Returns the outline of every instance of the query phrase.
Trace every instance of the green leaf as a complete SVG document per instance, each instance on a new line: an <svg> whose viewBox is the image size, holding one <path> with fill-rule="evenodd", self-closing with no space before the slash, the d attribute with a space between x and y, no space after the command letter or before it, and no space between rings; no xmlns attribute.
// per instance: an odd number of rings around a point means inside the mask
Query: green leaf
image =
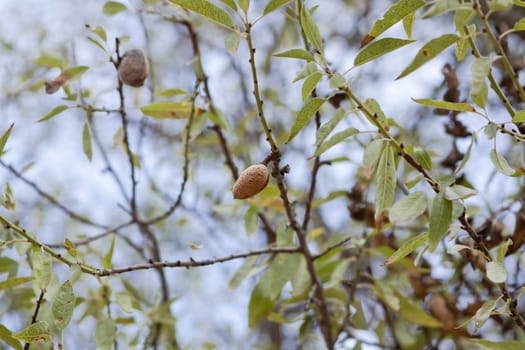
<svg viewBox="0 0 525 350"><path fill-rule="evenodd" d="M223 3L232 9L232 10L237 11L237 6L234 0L221 0L222 4Z"/></svg>
<svg viewBox="0 0 525 350"><path fill-rule="evenodd" d="M331 89L335 89L343 87L347 85L347 82L343 75L339 73L335 73L329 80L329 86Z"/></svg>
<svg viewBox="0 0 525 350"><path fill-rule="evenodd" d="M32 265L33 273L37 283L37 285L41 290L45 290L49 283L51 279L52 273L52 259L50 255L44 252L38 248L34 248L32 255Z"/></svg>
<svg viewBox="0 0 525 350"><path fill-rule="evenodd" d="M192 109L192 103L185 101L180 101L176 102L155 102L144 106L140 108L143 113L148 116L159 119L182 119L190 117ZM202 114L205 110L195 107L195 116Z"/></svg>
<svg viewBox="0 0 525 350"><path fill-rule="evenodd" d="M51 55L45 54L43 54L35 60L35 63L42 66L49 68L57 68L62 69L64 64L64 62L59 58Z"/></svg>
<svg viewBox="0 0 525 350"><path fill-rule="evenodd" d="M162 91L155 94L155 97L171 97L179 95L183 95L188 94L188 91L180 88L174 88L172 89L167 89Z"/></svg>
<svg viewBox="0 0 525 350"><path fill-rule="evenodd" d="M46 114L40 119L36 122L42 122L50 119L64 111L68 109L69 107L66 105L61 105L56 107Z"/></svg>
<svg viewBox="0 0 525 350"><path fill-rule="evenodd" d="M369 33L365 36L361 42L361 47L366 45L388 29L408 15L415 12L416 10L425 5L425 0L400 0L386 11L382 18L378 19L374 24L372 28Z"/></svg>
<svg viewBox="0 0 525 350"><path fill-rule="evenodd" d="M363 157L363 171L365 178L370 179L372 178L376 171L377 165L381 156L382 155L385 143L382 139L375 139L366 146Z"/></svg>
<svg viewBox="0 0 525 350"><path fill-rule="evenodd" d="M249 8L250 2L250 0L238 0L239 5L244 12L247 13Z"/></svg>
<svg viewBox="0 0 525 350"><path fill-rule="evenodd" d="M78 257L77 256L77 250L74 243L68 238L65 238L64 246L67 252L74 258Z"/></svg>
<svg viewBox="0 0 525 350"><path fill-rule="evenodd" d="M272 312L279 299L284 284L290 280L294 276L297 269L300 265L301 256L297 254L292 254L288 255L281 255L275 258L271 266L262 276L254 288L251 295L249 305L249 327L253 328L268 315Z"/></svg>
<svg viewBox="0 0 525 350"><path fill-rule="evenodd" d="M439 192L436 196L433 201L430 213L429 224L429 242L428 246L430 251L434 251L438 244L448 231L452 220L452 202L444 197L443 192Z"/></svg>
<svg viewBox="0 0 525 350"><path fill-rule="evenodd" d="M238 32L230 32L225 36L224 40L225 46L228 51L234 54L237 50L240 42L241 36Z"/></svg>
<svg viewBox="0 0 525 350"><path fill-rule="evenodd" d="M4 151L5 146L12 130L14 126L14 122L13 124L11 124L9 128L4 132L0 138L0 157L1 157Z"/></svg>
<svg viewBox="0 0 525 350"><path fill-rule="evenodd" d="M489 9L493 11L502 11L507 10L511 8L513 3L513 0L488 0L487 3L489 5Z"/></svg>
<svg viewBox="0 0 525 350"><path fill-rule="evenodd" d="M47 341L51 340L51 336L50 331L48 324L44 321L40 321L30 325L19 332L12 334L12 337L24 342L28 343L32 343L40 341Z"/></svg>
<svg viewBox="0 0 525 350"><path fill-rule="evenodd" d="M209 120L224 130L227 131L231 130L231 127L228 118L221 110L216 107L212 109L214 110L207 111L202 115L206 117L209 119Z"/></svg>
<svg viewBox="0 0 525 350"><path fill-rule="evenodd" d="M15 277L2 281L0 281L0 290L11 288L28 282L34 280L35 278L31 276L27 276L29 277Z"/></svg>
<svg viewBox="0 0 525 350"><path fill-rule="evenodd" d="M19 341L12 336L12 332L7 328L4 325L0 324L0 340L4 341L5 343L15 350L22 350L23 348Z"/></svg>
<svg viewBox="0 0 525 350"><path fill-rule="evenodd" d="M414 156L419 164L425 169L429 171L433 170L432 169L432 160L430 154L423 148L419 146L415 146L414 149Z"/></svg>
<svg viewBox="0 0 525 350"><path fill-rule="evenodd" d="M473 102L477 104L480 108L485 108L487 102L488 94L488 86L486 80L490 72L490 68L492 60L486 57L476 58L471 67L471 74L472 78L471 87L471 91L470 96Z"/></svg>
<svg viewBox="0 0 525 350"><path fill-rule="evenodd" d="M426 327L437 328L442 326L441 322L436 319L428 314L417 304L404 296L399 296L399 305L400 303L399 313L401 317L413 323L425 326Z"/></svg>
<svg viewBox="0 0 525 350"><path fill-rule="evenodd" d="M102 26L98 26L95 28L91 30L105 42L107 42L107 35L105 30Z"/></svg>
<svg viewBox="0 0 525 350"><path fill-rule="evenodd" d="M497 170L505 175L510 176L514 175L517 172L508 164L507 160L494 149L492 149L490 153L490 158Z"/></svg>
<svg viewBox="0 0 525 350"><path fill-rule="evenodd" d="M513 28L516 30L521 31L525 30L525 18L521 18L520 20L516 22Z"/></svg>
<svg viewBox="0 0 525 350"><path fill-rule="evenodd" d="M376 174L376 181L375 210L375 216L376 220L390 209L393 203L395 194L397 177L396 176L397 171L394 150L389 141L385 147L379 159Z"/></svg>
<svg viewBox="0 0 525 350"><path fill-rule="evenodd" d="M113 255L115 243L115 237L113 237L109 248L108 251L105 255L102 260L103 266L104 269L108 269L111 268L112 257Z"/></svg>
<svg viewBox="0 0 525 350"><path fill-rule="evenodd" d="M467 341L477 345L485 350L521 350L525 349L525 341L493 341L478 339L468 339ZM525 7L525 3L523 6Z"/></svg>
<svg viewBox="0 0 525 350"><path fill-rule="evenodd" d="M512 120L514 123L521 123L525 122L525 109L517 112L516 113L513 117ZM1 152L2 147L0 145L0 154Z"/></svg>
<svg viewBox="0 0 525 350"><path fill-rule="evenodd" d="M90 162L92 159L93 154L92 145L91 134L89 124L86 122L84 125L82 136L82 140L83 150L84 153Z"/></svg>
<svg viewBox="0 0 525 350"><path fill-rule="evenodd" d="M448 110L464 112L476 112L475 107L468 103L448 102L449 101L434 100L427 98L420 99L416 99L412 98L413 101L417 103L428 107L445 109Z"/></svg>
<svg viewBox="0 0 525 350"><path fill-rule="evenodd" d="M439 37L433 39L426 43L418 52L412 61L403 71L396 79L402 78L413 72L434 58L451 45L455 43L459 38L456 34L446 34Z"/></svg>
<svg viewBox="0 0 525 350"><path fill-rule="evenodd" d="M249 236L256 232L258 221L258 208L254 206L250 206L246 211L244 217L244 222L246 233Z"/></svg>
<svg viewBox="0 0 525 350"><path fill-rule="evenodd" d="M474 334L480 328L481 328L491 315L492 312L495 308L497 306L498 300L490 300L483 303L483 304L476 312L473 318L475 325L475 329Z"/></svg>
<svg viewBox="0 0 525 350"><path fill-rule="evenodd" d="M291 1L292 0L269 0L263 12L264 15L266 15L271 12L274 11L280 7L283 6Z"/></svg>
<svg viewBox="0 0 525 350"><path fill-rule="evenodd" d="M428 233L424 233L419 235L418 235L407 240L388 258L385 260L384 265L386 266L396 262L405 257L414 251L423 244L428 241Z"/></svg>
<svg viewBox="0 0 525 350"><path fill-rule="evenodd" d="M276 53L272 55L276 57L289 58L293 58L305 60L311 62L315 61L313 55L309 52L303 49L291 49L289 50L284 51Z"/></svg>
<svg viewBox="0 0 525 350"><path fill-rule="evenodd" d="M332 137L325 142L322 143L311 158L316 157L320 155L332 147L352 136L353 136L359 133L359 130L355 128L351 127L350 127L333 135Z"/></svg>
<svg viewBox="0 0 525 350"><path fill-rule="evenodd" d="M513 1L515 5L522 7L525 7L525 1L523 0L515 0Z"/></svg>
<svg viewBox="0 0 525 350"><path fill-rule="evenodd" d="M256 267L257 259L258 261L258 256L249 256L244 260L242 264L232 277L229 283L229 288L232 290L236 289L246 277L248 277Z"/></svg>
<svg viewBox="0 0 525 350"><path fill-rule="evenodd" d="M223 9L205 0L169 0L172 2L186 9L194 12L209 19L210 20L229 29L234 28L233 20L229 13Z"/></svg>
<svg viewBox="0 0 525 350"><path fill-rule="evenodd" d="M75 306L75 298L72 286L69 280L62 284L57 293L54 301L52 306L52 310L55 324L62 332L70 322Z"/></svg>
<svg viewBox="0 0 525 350"><path fill-rule="evenodd" d="M415 12L413 12L404 17L402 21L403 27L408 38L411 39L412 37L413 23L414 25L415 19Z"/></svg>
<svg viewBox="0 0 525 350"><path fill-rule="evenodd" d="M383 55L393 51L409 44L415 42L415 40L408 40L393 38L384 38L379 40L372 43L359 52L354 61L354 65L358 66L373 60Z"/></svg>
<svg viewBox="0 0 525 350"><path fill-rule="evenodd" d="M4 256L0 256L0 274L7 273L8 273L8 278L14 277L17 275L18 269L18 263L17 261L10 258Z"/></svg>
<svg viewBox="0 0 525 350"><path fill-rule="evenodd" d="M302 88L302 98L304 102L308 97L309 97L311 93L316 87L318 83L321 79L323 77L323 73L316 71L306 78L303 83Z"/></svg>
<svg viewBox="0 0 525 350"><path fill-rule="evenodd" d="M303 5L301 9L300 20L305 34L308 39L319 53L323 53L322 39L318 27L309 10Z"/></svg>
<svg viewBox="0 0 525 350"><path fill-rule="evenodd" d="M317 130L316 135L316 146L319 146L334 129L337 125L347 114L345 110L340 108L336 110L332 118L325 123L321 125L321 127Z"/></svg>
<svg viewBox="0 0 525 350"><path fill-rule="evenodd" d="M419 191L411 194L402 198L395 203L392 207L389 212L389 218L392 224L396 225L405 224L410 222L425 212L427 205L427 201L425 196L423 192Z"/></svg>
<svg viewBox="0 0 525 350"><path fill-rule="evenodd" d="M502 263L494 261L491 261L486 264L486 268L487 276L491 281L498 284L500 283L504 283L507 279L508 275L506 270Z"/></svg>
<svg viewBox="0 0 525 350"><path fill-rule="evenodd" d="M108 350L112 349L116 333L116 328L113 320L109 319L106 319L100 322L99 322L96 328L95 333L95 341L97 348L104 350Z"/></svg>
<svg viewBox="0 0 525 350"><path fill-rule="evenodd" d="M462 200L470 197L476 195L476 191L474 189L470 188L460 185L455 184L453 185L445 188L445 197L450 200L455 200L462 199Z"/></svg>
<svg viewBox="0 0 525 350"><path fill-rule="evenodd" d="M291 129L290 134L286 142L289 143L309 122L313 116L320 108L326 100L322 98L312 98L306 102L302 108L299 112L295 121Z"/></svg>
<svg viewBox="0 0 525 350"><path fill-rule="evenodd" d="M462 6L459 2L458 0L438 0L434 2L434 4L420 17L424 18L428 18L441 14L445 12L453 11Z"/></svg>
<svg viewBox="0 0 525 350"><path fill-rule="evenodd" d="M387 123L387 119L378 102L373 98L369 98L364 101L365 106L370 110L375 117L375 118L380 124L384 125ZM375 125L374 120L371 120L367 115L367 117L372 125Z"/></svg>
<svg viewBox="0 0 525 350"><path fill-rule="evenodd" d="M112 16L124 11L127 11L128 8L123 4L119 2L113 1L107 1L103 6L103 13L108 16Z"/></svg>
<svg viewBox="0 0 525 350"><path fill-rule="evenodd" d="M115 299L117 303L124 312L129 313L133 312L133 303L134 301L130 293L124 292L120 292L115 294Z"/></svg>

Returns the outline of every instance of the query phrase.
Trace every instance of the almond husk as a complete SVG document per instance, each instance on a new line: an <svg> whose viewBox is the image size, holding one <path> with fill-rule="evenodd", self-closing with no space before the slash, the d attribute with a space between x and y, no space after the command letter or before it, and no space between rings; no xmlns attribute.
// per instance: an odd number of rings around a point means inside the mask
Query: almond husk
<svg viewBox="0 0 525 350"><path fill-rule="evenodd" d="M239 177L234 184L232 190L234 199L245 199L251 197L255 195L264 189L268 183L269 179L269 172L267 166L263 164L256 164L250 166L241 173Z"/></svg>

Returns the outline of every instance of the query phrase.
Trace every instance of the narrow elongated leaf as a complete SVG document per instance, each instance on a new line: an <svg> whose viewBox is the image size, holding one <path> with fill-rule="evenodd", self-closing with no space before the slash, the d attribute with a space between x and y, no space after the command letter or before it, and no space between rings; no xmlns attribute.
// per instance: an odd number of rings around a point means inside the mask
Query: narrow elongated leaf
<svg viewBox="0 0 525 350"><path fill-rule="evenodd" d="M459 38L456 34L446 34L439 37L433 39L426 43L418 52L415 57L412 61L403 71L396 79L399 79L413 72L434 58L451 45L455 43Z"/></svg>
<svg viewBox="0 0 525 350"><path fill-rule="evenodd" d="M521 350L525 349L525 341L493 341L478 339L468 339L468 342L478 345L481 349L488 350Z"/></svg>
<svg viewBox="0 0 525 350"><path fill-rule="evenodd" d="M258 210L257 207L251 206L247 209L247 210L244 216L244 224L246 232L248 236L252 235L257 229L258 214Z"/></svg>
<svg viewBox="0 0 525 350"><path fill-rule="evenodd" d="M302 87L302 98L304 102L308 97L309 97L311 93L316 87L318 83L321 79L323 77L323 73L322 73L318 71L313 73L304 80Z"/></svg>
<svg viewBox="0 0 525 350"><path fill-rule="evenodd" d="M388 29L408 15L415 12L416 10L425 5L425 0L400 0L386 11L382 18L378 19L374 24L372 28L369 33L365 36L361 42L361 47L366 45Z"/></svg>
<svg viewBox="0 0 525 350"><path fill-rule="evenodd" d="M347 114L344 109L337 109L333 116L332 116L330 120L323 124L321 126L317 131L316 136L316 146L319 146L334 129L337 125Z"/></svg>
<svg viewBox="0 0 525 350"><path fill-rule="evenodd" d="M35 278L31 276L27 276L29 277L15 277L2 281L0 281L0 290L11 288L28 282L34 280Z"/></svg>
<svg viewBox="0 0 525 350"><path fill-rule="evenodd" d="M308 100L299 112L295 121L291 129L290 134L286 142L289 143L309 122L313 116L320 108L326 100L322 98L313 98Z"/></svg>
<svg viewBox="0 0 525 350"><path fill-rule="evenodd" d="M59 289L56 295L52 306L52 310L55 324L60 330L64 330L69 323L71 319L75 305L75 298L72 286L70 281L66 281Z"/></svg>
<svg viewBox="0 0 525 350"><path fill-rule="evenodd" d="M369 179L375 174L379 160L383 151L385 143L382 139L375 139L366 146L363 157L363 172L365 177Z"/></svg>
<svg viewBox="0 0 525 350"><path fill-rule="evenodd" d="M423 192L419 191L411 194L402 198L395 203L392 207L389 212L389 219L394 225L405 224L410 222L422 214L423 214L426 209L427 205L427 201L425 196Z"/></svg>
<svg viewBox="0 0 525 350"><path fill-rule="evenodd" d="M107 1L103 6L103 13L108 16L112 16L127 10L127 7L122 3L114 1Z"/></svg>
<svg viewBox="0 0 525 350"><path fill-rule="evenodd" d="M383 55L393 51L414 42L416 40L409 40L393 38L384 38L379 40L372 43L365 48L359 52L354 61L354 65L357 66L364 64L377 58Z"/></svg>
<svg viewBox="0 0 525 350"><path fill-rule="evenodd" d="M415 12L412 12L405 16L402 21L403 27L408 38L409 39L413 38L412 37L412 33L413 25L415 21L416 15L415 17Z"/></svg>
<svg viewBox="0 0 525 350"><path fill-rule="evenodd" d="M104 269L109 269L111 266L112 259L114 250L115 242L115 238L113 238L111 242L110 246L107 252L104 256L102 260L103 265Z"/></svg>
<svg viewBox="0 0 525 350"><path fill-rule="evenodd" d="M475 325L475 332L477 332L477 330L483 326L490 316L492 312L496 307L498 302L498 300L488 300L478 309L473 317L473 318Z"/></svg>
<svg viewBox="0 0 525 350"><path fill-rule="evenodd" d="M32 267L34 276L36 280L37 284L40 289L45 290L49 283L51 279L52 273L52 260L51 256L43 252L38 248L33 251L32 256Z"/></svg>
<svg viewBox="0 0 525 350"><path fill-rule="evenodd" d="M38 122L42 122L50 119L64 111L68 109L69 107L66 105L61 105L54 108L49 112L45 114L42 118L37 121Z"/></svg>
<svg viewBox="0 0 525 350"><path fill-rule="evenodd" d="M243 263L235 273L231 279L229 283L229 288L232 290L236 289L246 277L248 277L255 268L258 258L257 256L251 256L244 259Z"/></svg>
<svg viewBox="0 0 525 350"><path fill-rule="evenodd" d="M315 21L309 11L305 6L302 6L300 17L304 32L309 41L310 41L316 50L321 53L323 52L322 39L319 30Z"/></svg>
<svg viewBox="0 0 525 350"><path fill-rule="evenodd" d="M82 136L82 142L84 154L85 154L89 161L91 161L93 153L92 146L91 134L89 124L86 122L84 125Z"/></svg>
<svg viewBox="0 0 525 350"><path fill-rule="evenodd" d="M247 13L250 4L250 0L238 0L239 5L244 12Z"/></svg>
<svg viewBox="0 0 525 350"><path fill-rule="evenodd" d="M434 2L434 3L422 16L422 18L427 18L441 14L445 12L451 11L455 10L461 6L462 6L459 2L459 0L438 0Z"/></svg>
<svg viewBox="0 0 525 350"><path fill-rule="evenodd" d="M159 119L182 119L187 118L191 115L192 107L192 103L185 101L180 101L176 102L155 102L140 108L143 113L148 116ZM204 110L195 106L195 116L202 114Z"/></svg>
<svg viewBox="0 0 525 350"><path fill-rule="evenodd" d="M501 262L491 261L486 264L486 270L487 276L492 282L497 283L504 283L507 279L508 275L506 270L502 263Z"/></svg>
<svg viewBox="0 0 525 350"><path fill-rule="evenodd" d="M266 6L263 12L264 16L265 15L273 11L274 11L280 7L283 6L291 1L292 0L270 0Z"/></svg>
<svg viewBox="0 0 525 350"><path fill-rule="evenodd" d="M490 71L491 59L489 58L483 57L481 58L476 58L471 67L471 75L472 79L471 86L471 91L470 96L473 102L477 104L480 108L485 108L487 102L488 94L488 86L486 80Z"/></svg>
<svg viewBox="0 0 525 350"><path fill-rule="evenodd" d="M321 144L320 146L312 157L316 157L327 151L329 149L334 146L350 137L359 133L359 130L351 127L339 132L335 134L329 139Z"/></svg>
<svg viewBox="0 0 525 350"><path fill-rule="evenodd" d="M40 321L30 325L19 332L12 334L12 337L21 341L29 343L33 343L39 341L50 341L51 337L49 326L45 321Z"/></svg>
<svg viewBox="0 0 525 350"><path fill-rule="evenodd" d="M452 220L452 202L446 198L442 192L437 194L433 201L430 214L429 223L429 242L428 246L430 251L434 251L438 244L448 231Z"/></svg>
<svg viewBox="0 0 525 350"><path fill-rule="evenodd" d="M492 162L498 171L508 176L512 176L516 171L508 164L507 160L494 149L492 149L490 154L490 158Z"/></svg>
<svg viewBox="0 0 525 350"><path fill-rule="evenodd" d="M186 9L194 12L209 19L210 20L225 27L230 29L234 27L233 19L228 12L206 0L169 0L172 2Z"/></svg>
<svg viewBox="0 0 525 350"><path fill-rule="evenodd" d="M391 144L387 143L380 157L376 173L376 182L375 213L375 218L378 219L391 208L394 199L397 179L396 174L396 164L394 150Z"/></svg>
<svg viewBox="0 0 525 350"><path fill-rule="evenodd" d="M11 124L9 128L4 132L0 138L0 158L3 153L5 146L12 130L14 126L14 124Z"/></svg>
<svg viewBox="0 0 525 350"><path fill-rule="evenodd" d="M289 58L293 58L305 60L310 62L314 61L314 59L313 55L309 52L303 49L292 49L284 51L273 54L273 56L278 57Z"/></svg>
<svg viewBox="0 0 525 350"><path fill-rule="evenodd" d="M410 254L426 242L428 241L428 233L425 233L418 235L407 240L388 258L385 260L384 265L389 265L396 262Z"/></svg>
<svg viewBox="0 0 525 350"><path fill-rule="evenodd" d="M448 110L464 112L476 112L475 107L468 103L450 102L446 101L434 100L427 98L421 99L411 99L417 103L428 107L445 109Z"/></svg>
<svg viewBox="0 0 525 350"><path fill-rule="evenodd" d="M12 332L7 328L3 325L0 324L0 340L1 340L10 346L12 349L17 350L22 350L23 348L19 341L12 336Z"/></svg>
<svg viewBox="0 0 525 350"><path fill-rule="evenodd" d="M232 9L232 10L237 11L237 6L234 0L221 0L221 2L225 4Z"/></svg>

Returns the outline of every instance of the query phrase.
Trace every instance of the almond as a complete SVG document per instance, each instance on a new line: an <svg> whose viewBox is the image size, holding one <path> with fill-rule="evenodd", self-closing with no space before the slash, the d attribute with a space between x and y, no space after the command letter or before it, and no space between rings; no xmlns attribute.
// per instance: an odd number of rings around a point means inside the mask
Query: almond
<svg viewBox="0 0 525 350"><path fill-rule="evenodd" d="M140 50L136 49L132 49L123 55L118 68L118 75L121 82L128 85L135 87L139 87L143 85L145 81L149 74L149 63L144 53Z"/></svg>
<svg viewBox="0 0 525 350"><path fill-rule="evenodd" d="M269 172L267 166L263 164L256 164L250 166L241 173L239 177L234 184L232 190L234 199L245 199L255 195L264 189L268 183L269 179Z"/></svg>

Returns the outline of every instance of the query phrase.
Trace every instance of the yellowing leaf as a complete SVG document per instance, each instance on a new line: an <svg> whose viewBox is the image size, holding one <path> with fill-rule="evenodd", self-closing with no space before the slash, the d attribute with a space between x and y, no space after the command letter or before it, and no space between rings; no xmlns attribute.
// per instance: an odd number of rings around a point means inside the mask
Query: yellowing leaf
<svg viewBox="0 0 525 350"><path fill-rule="evenodd" d="M103 13L108 16L112 16L127 10L127 7L123 4L119 2L113 1L107 1L103 6Z"/></svg>
<svg viewBox="0 0 525 350"><path fill-rule="evenodd" d="M32 343L40 341L50 341L51 337L49 326L45 321L40 321L30 325L24 329L19 332L11 335L14 338L23 341L23 342Z"/></svg>
<svg viewBox="0 0 525 350"><path fill-rule="evenodd" d="M3 153L5 146L10 135L11 131L13 128L14 124L11 124L9 128L4 132L0 138L0 158Z"/></svg>
<svg viewBox="0 0 525 350"><path fill-rule="evenodd" d="M191 113L193 107L191 103L186 101L181 101L177 102L155 102L140 108L143 113L148 116L159 119L182 119L190 117ZM205 112L206 111L198 107L195 107L195 117Z"/></svg>
<svg viewBox="0 0 525 350"><path fill-rule="evenodd" d="M281 212L285 212L284 206L281 199L279 198L248 198L244 200L249 204L255 206L261 207L265 207L275 209Z"/></svg>

